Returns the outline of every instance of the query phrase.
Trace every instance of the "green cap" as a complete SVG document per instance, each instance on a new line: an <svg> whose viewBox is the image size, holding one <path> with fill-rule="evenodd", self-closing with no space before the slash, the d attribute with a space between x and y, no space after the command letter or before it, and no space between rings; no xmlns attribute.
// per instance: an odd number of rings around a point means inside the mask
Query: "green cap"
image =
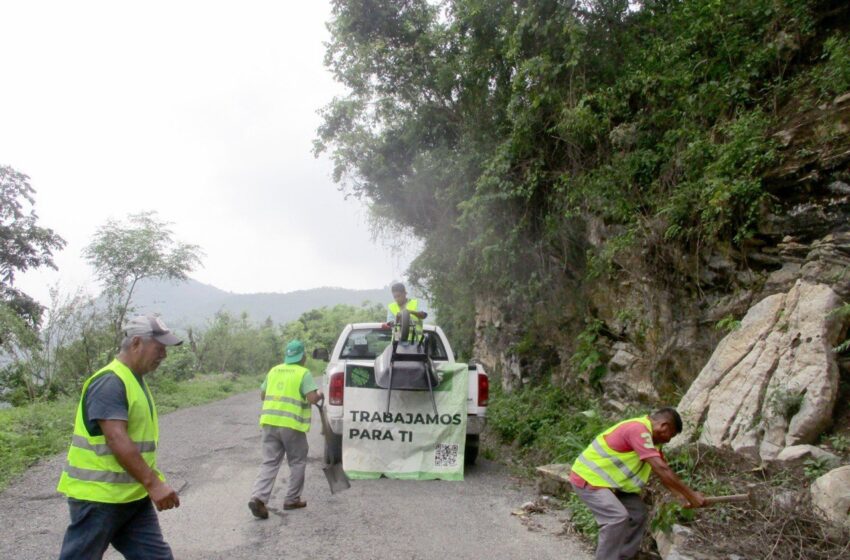
<svg viewBox="0 0 850 560"><path fill-rule="evenodd" d="M287 344L285 354L285 364L291 364L300 362L304 355L304 346L302 342L298 340L293 340Z"/></svg>

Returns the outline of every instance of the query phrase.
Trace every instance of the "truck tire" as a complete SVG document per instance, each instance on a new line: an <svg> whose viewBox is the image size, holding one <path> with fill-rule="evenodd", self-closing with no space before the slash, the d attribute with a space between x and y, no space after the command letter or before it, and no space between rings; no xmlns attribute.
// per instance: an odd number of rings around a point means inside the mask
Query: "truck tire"
<svg viewBox="0 0 850 560"><path fill-rule="evenodd" d="M465 466L471 466L475 464L478 455L480 439L478 434L467 434L466 439L466 443L464 457L464 462Z"/></svg>
<svg viewBox="0 0 850 560"><path fill-rule="evenodd" d="M325 440L324 453L324 460L326 464L342 464L342 440L341 435L332 434L331 437Z"/></svg>
<svg viewBox="0 0 850 560"><path fill-rule="evenodd" d="M411 324L410 312L406 309L402 309L399 314L400 315L399 324L399 333L401 341L409 341L409 339Z"/></svg>

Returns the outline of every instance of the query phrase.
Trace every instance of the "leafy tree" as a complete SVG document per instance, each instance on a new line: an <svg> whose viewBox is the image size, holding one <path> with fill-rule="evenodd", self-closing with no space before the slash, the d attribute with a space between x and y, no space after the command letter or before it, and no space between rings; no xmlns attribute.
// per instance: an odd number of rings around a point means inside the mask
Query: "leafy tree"
<svg viewBox="0 0 850 560"><path fill-rule="evenodd" d="M370 304L365 302L359 307L339 304L329 308L325 307L308 311L304 313L296 320L284 325L282 332L283 344L293 339L298 339L303 342L308 352L312 349L318 347L332 349L345 325L350 323L367 322L379 322L385 320L386 310L381 304ZM282 345L278 351L282 352Z"/></svg>
<svg viewBox="0 0 850 560"><path fill-rule="evenodd" d="M112 332L106 316L91 297L80 291L70 295L63 295L54 287L50 292L50 300L44 322L38 332L28 328L19 318L13 317L5 324L19 326L15 339L4 345L5 352L3 365L0 369L0 386L5 390L4 399L14 404L19 404L45 398L49 399L61 394L76 393L83 378L103 365L112 349Z"/></svg>
<svg viewBox="0 0 850 560"><path fill-rule="evenodd" d="M350 193L367 201L374 216L405 228L424 241L408 274L440 312L441 322L463 353L472 345L475 297L492 297L508 313L541 325L560 320L558 306L540 306L539 301L579 300L589 289L588 277L632 247L643 245L654 267L697 282L687 265L697 259L675 259L666 244L695 256L721 240L741 244L752 235L766 196L761 177L777 158L774 130L778 108L791 96L805 97L805 84L814 82L819 97L846 83L846 48L833 15L817 20L830 3L817 0L642 1L612 0L514 2L510 0L333 0L326 64L348 92L325 107L314 150L331 154L337 178ZM616 233L595 254L586 247L589 223ZM822 70L790 80L791 62Z"/></svg>
<svg viewBox="0 0 850 560"><path fill-rule="evenodd" d="M269 318L259 325L250 322L246 312L237 316L225 310L218 312L201 333L193 334L199 371L206 373L225 372L240 374L250 374L263 373L281 361L282 349L280 332Z"/></svg>
<svg viewBox="0 0 850 560"><path fill-rule="evenodd" d="M0 306L8 308L3 317L11 321L11 313L23 320L28 327L34 329L38 327L43 309L40 304L23 292L14 287L15 275L31 268L46 266L56 269L53 259L53 252L60 250L65 246L65 240L51 229L38 226L38 217L33 209L35 190L31 187L28 176L19 172L8 166L0 166ZM0 325L0 344L6 337L3 331L15 329L4 320Z"/></svg>
<svg viewBox="0 0 850 560"><path fill-rule="evenodd" d="M131 215L120 221L111 219L97 230L93 240L85 249L83 255L93 267L104 287L110 303L111 315L116 342L120 340L122 324L131 304L134 289L139 281L146 278L185 280L190 272L201 263L202 252L199 246L176 241L172 238L173 232L169 229L170 223L160 220L154 210Z"/></svg>

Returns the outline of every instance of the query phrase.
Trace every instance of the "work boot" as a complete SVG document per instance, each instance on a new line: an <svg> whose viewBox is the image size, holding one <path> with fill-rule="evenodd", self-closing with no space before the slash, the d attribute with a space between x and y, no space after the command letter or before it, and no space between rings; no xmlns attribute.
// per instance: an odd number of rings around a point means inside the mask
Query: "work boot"
<svg viewBox="0 0 850 560"><path fill-rule="evenodd" d="M254 516L260 519L267 519L269 515L266 507L264 503L260 500L256 498L252 498L248 504L249 508Z"/></svg>
<svg viewBox="0 0 850 560"><path fill-rule="evenodd" d="M302 501L299 497L295 502L288 503L284 503L283 508L285 510L290 510L302 508L306 507L307 505L306 501Z"/></svg>

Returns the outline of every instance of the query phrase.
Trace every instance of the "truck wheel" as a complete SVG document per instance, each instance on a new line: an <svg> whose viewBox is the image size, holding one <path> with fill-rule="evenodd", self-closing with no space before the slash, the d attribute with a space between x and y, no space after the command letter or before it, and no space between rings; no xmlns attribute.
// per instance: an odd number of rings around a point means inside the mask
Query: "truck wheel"
<svg viewBox="0 0 850 560"><path fill-rule="evenodd" d="M324 455L324 460L326 464L342 464L342 452L341 448L342 444L342 440L341 435L332 434L331 437L325 440Z"/></svg>
<svg viewBox="0 0 850 560"><path fill-rule="evenodd" d="M464 457L464 462L465 466L470 466L475 464L478 455L480 442L479 435L475 434L468 434L466 437L466 443Z"/></svg>
<svg viewBox="0 0 850 560"><path fill-rule="evenodd" d="M411 324L410 312L406 309L400 310L399 332L401 341L409 341L409 337Z"/></svg>

